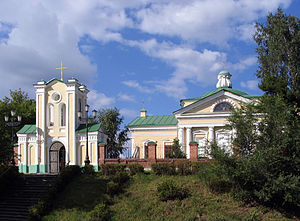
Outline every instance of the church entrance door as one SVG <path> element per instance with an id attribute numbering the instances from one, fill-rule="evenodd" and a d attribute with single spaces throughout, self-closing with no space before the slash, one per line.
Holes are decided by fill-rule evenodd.
<path id="1" fill-rule="evenodd" d="M 54 142 L 51 146 L 49 152 L 49 169 L 50 173 L 59 173 L 65 166 L 65 148 L 63 144 L 59 142 Z"/>

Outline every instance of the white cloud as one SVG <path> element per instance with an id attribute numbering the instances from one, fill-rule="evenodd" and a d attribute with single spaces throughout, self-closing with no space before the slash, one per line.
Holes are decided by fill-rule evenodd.
<path id="1" fill-rule="evenodd" d="M 141 48 L 147 55 L 158 58 L 169 64 L 171 66 L 175 68 L 175 70 L 170 77 L 170 78 L 160 82 L 156 82 L 155 86 L 156 90 L 161 91 L 172 97 L 178 98 L 182 98 L 187 90 L 186 81 L 191 81 L 195 83 L 202 83 L 207 84 L 214 83 L 218 72 L 222 66 L 222 58 L 226 55 L 219 52 L 204 49 L 202 52 L 192 49 L 184 45 L 176 45 L 165 42 L 160 43 L 153 39 L 146 41 L 127 41 L 129 45 Z M 126 85 L 136 88 L 140 90 L 142 87 L 137 81 L 126 81 Z"/>
<path id="2" fill-rule="evenodd" d="M 242 82 L 240 83 L 241 87 L 250 89 L 251 90 L 259 89 L 258 88 L 258 81 L 256 80 L 248 80 L 250 81 Z"/>
<path id="3" fill-rule="evenodd" d="M 281 6 L 285 9 L 291 2 L 291 0 L 226 0 L 222 1 L 218 0 L 192 0 L 190 1 L 159 1 L 154 3 L 149 6 L 137 11 L 136 15 L 139 21 L 139 28 L 144 31 L 153 34 L 157 34 L 171 36 L 177 36 L 185 40 L 189 40 L 201 42 L 208 42 L 219 45 L 226 44 L 230 38 L 249 39 L 244 32 L 241 38 L 238 30 L 242 30 L 260 17 L 267 15 L 269 11 L 274 11 L 277 7 Z M 235 28 L 240 26 L 240 28 Z"/>
<path id="4" fill-rule="evenodd" d="M 119 100 L 123 101 L 136 102 L 136 100 L 134 96 L 128 95 L 123 93 L 119 93 L 118 96 Z"/>
<path id="5" fill-rule="evenodd" d="M 90 90 L 90 92 L 88 94 L 88 102 L 92 109 L 96 109 L 97 110 L 103 108 L 110 107 L 115 103 L 115 99 L 113 97 L 109 97 L 104 94 L 105 93 L 100 93 L 94 90 Z"/>
<path id="6" fill-rule="evenodd" d="M 138 116 L 138 112 L 135 110 L 125 108 L 121 108 L 120 110 L 120 114 L 124 116 L 125 117 L 130 118 L 134 118 Z"/>
<path id="7" fill-rule="evenodd" d="M 129 87 L 138 89 L 140 92 L 149 93 L 153 92 L 153 90 L 151 90 L 148 88 L 144 86 L 141 86 L 137 81 L 133 80 L 126 80 L 128 81 L 123 81 L 122 83 L 127 86 Z"/>
<path id="8" fill-rule="evenodd" d="M 232 70 L 237 70 L 241 71 L 246 69 L 251 66 L 257 63 L 257 58 L 254 56 L 249 56 L 251 57 L 241 58 L 241 60 L 237 63 L 233 64 L 229 64 L 230 68 L 234 69 Z"/>

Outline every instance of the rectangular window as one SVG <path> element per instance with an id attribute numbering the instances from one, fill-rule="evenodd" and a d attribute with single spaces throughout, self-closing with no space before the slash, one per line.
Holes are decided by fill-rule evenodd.
<path id="1" fill-rule="evenodd" d="M 169 158 L 172 150 L 172 145 L 166 145 L 164 146 L 165 152 L 164 158 L 165 156 L 165 158 Z"/>

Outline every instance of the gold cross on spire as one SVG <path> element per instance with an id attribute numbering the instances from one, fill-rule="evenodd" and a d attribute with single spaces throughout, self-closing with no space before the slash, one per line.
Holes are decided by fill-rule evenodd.
<path id="1" fill-rule="evenodd" d="M 61 79 L 63 82 L 63 69 L 67 69 L 67 67 L 63 67 L 63 64 L 61 60 L 61 67 L 60 68 L 56 68 L 56 69 L 61 70 Z"/>

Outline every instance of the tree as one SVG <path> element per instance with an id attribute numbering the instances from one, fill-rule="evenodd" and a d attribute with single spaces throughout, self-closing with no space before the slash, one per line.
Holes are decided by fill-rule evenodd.
<path id="1" fill-rule="evenodd" d="M 6 164 L 10 162 L 12 158 L 13 150 L 12 145 L 17 142 L 17 138 L 15 135 L 12 143 L 11 138 L 11 129 L 6 124 L 4 117 L 5 115 L 10 116 L 10 111 L 13 110 L 16 112 L 16 115 L 21 115 L 22 119 L 21 124 L 17 127 L 13 127 L 14 134 L 25 124 L 35 124 L 35 111 L 36 106 L 35 104 L 35 100 L 29 98 L 28 94 L 24 92 L 20 89 L 14 91 L 10 90 L 10 97 L 6 97 L 2 100 L 0 100 L 0 111 L 1 115 L 0 122 L 0 134 L 1 132 L 0 141 L 0 164 Z"/>
<path id="2" fill-rule="evenodd" d="M 257 23 L 254 38 L 258 46 L 257 48 L 259 67 L 256 74 L 260 82 L 259 86 L 265 93 L 259 100 L 254 103 L 247 105 L 240 110 L 234 110 L 232 116 L 229 118 L 231 126 L 237 130 L 237 134 L 233 141 L 235 148 L 240 157 L 224 155 L 219 151 L 213 154 L 222 167 L 226 170 L 229 178 L 233 185 L 235 195 L 243 199 L 254 200 L 265 204 L 297 211 L 300 206 L 300 115 L 300 20 L 293 16 L 284 14 L 280 8 L 277 13 L 268 15 L 267 19 L 265 24 Z"/>
<path id="3" fill-rule="evenodd" d="M 186 158 L 186 155 L 182 152 L 181 147 L 179 143 L 179 141 L 176 137 L 173 141 L 173 145 L 172 145 L 170 153 L 169 158 Z"/>
<path id="4" fill-rule="evenodd" d="M 118 158 L 120 154 L 122 154 L 125 149 L 124 144 L 129 140 L 128 135 L 128 128 L 121 130 L 121 126 L 123 122 L 124 118 L 120 116 L 119 110 L 116 108 L 106 108 L 108 109 L 103 109 L 99 110 L 99 115 L 98 117 L 101 124 L 104 130 L 106 135 L 108 136 L 107 143 L 107 156 L 110 158 Z"/>

